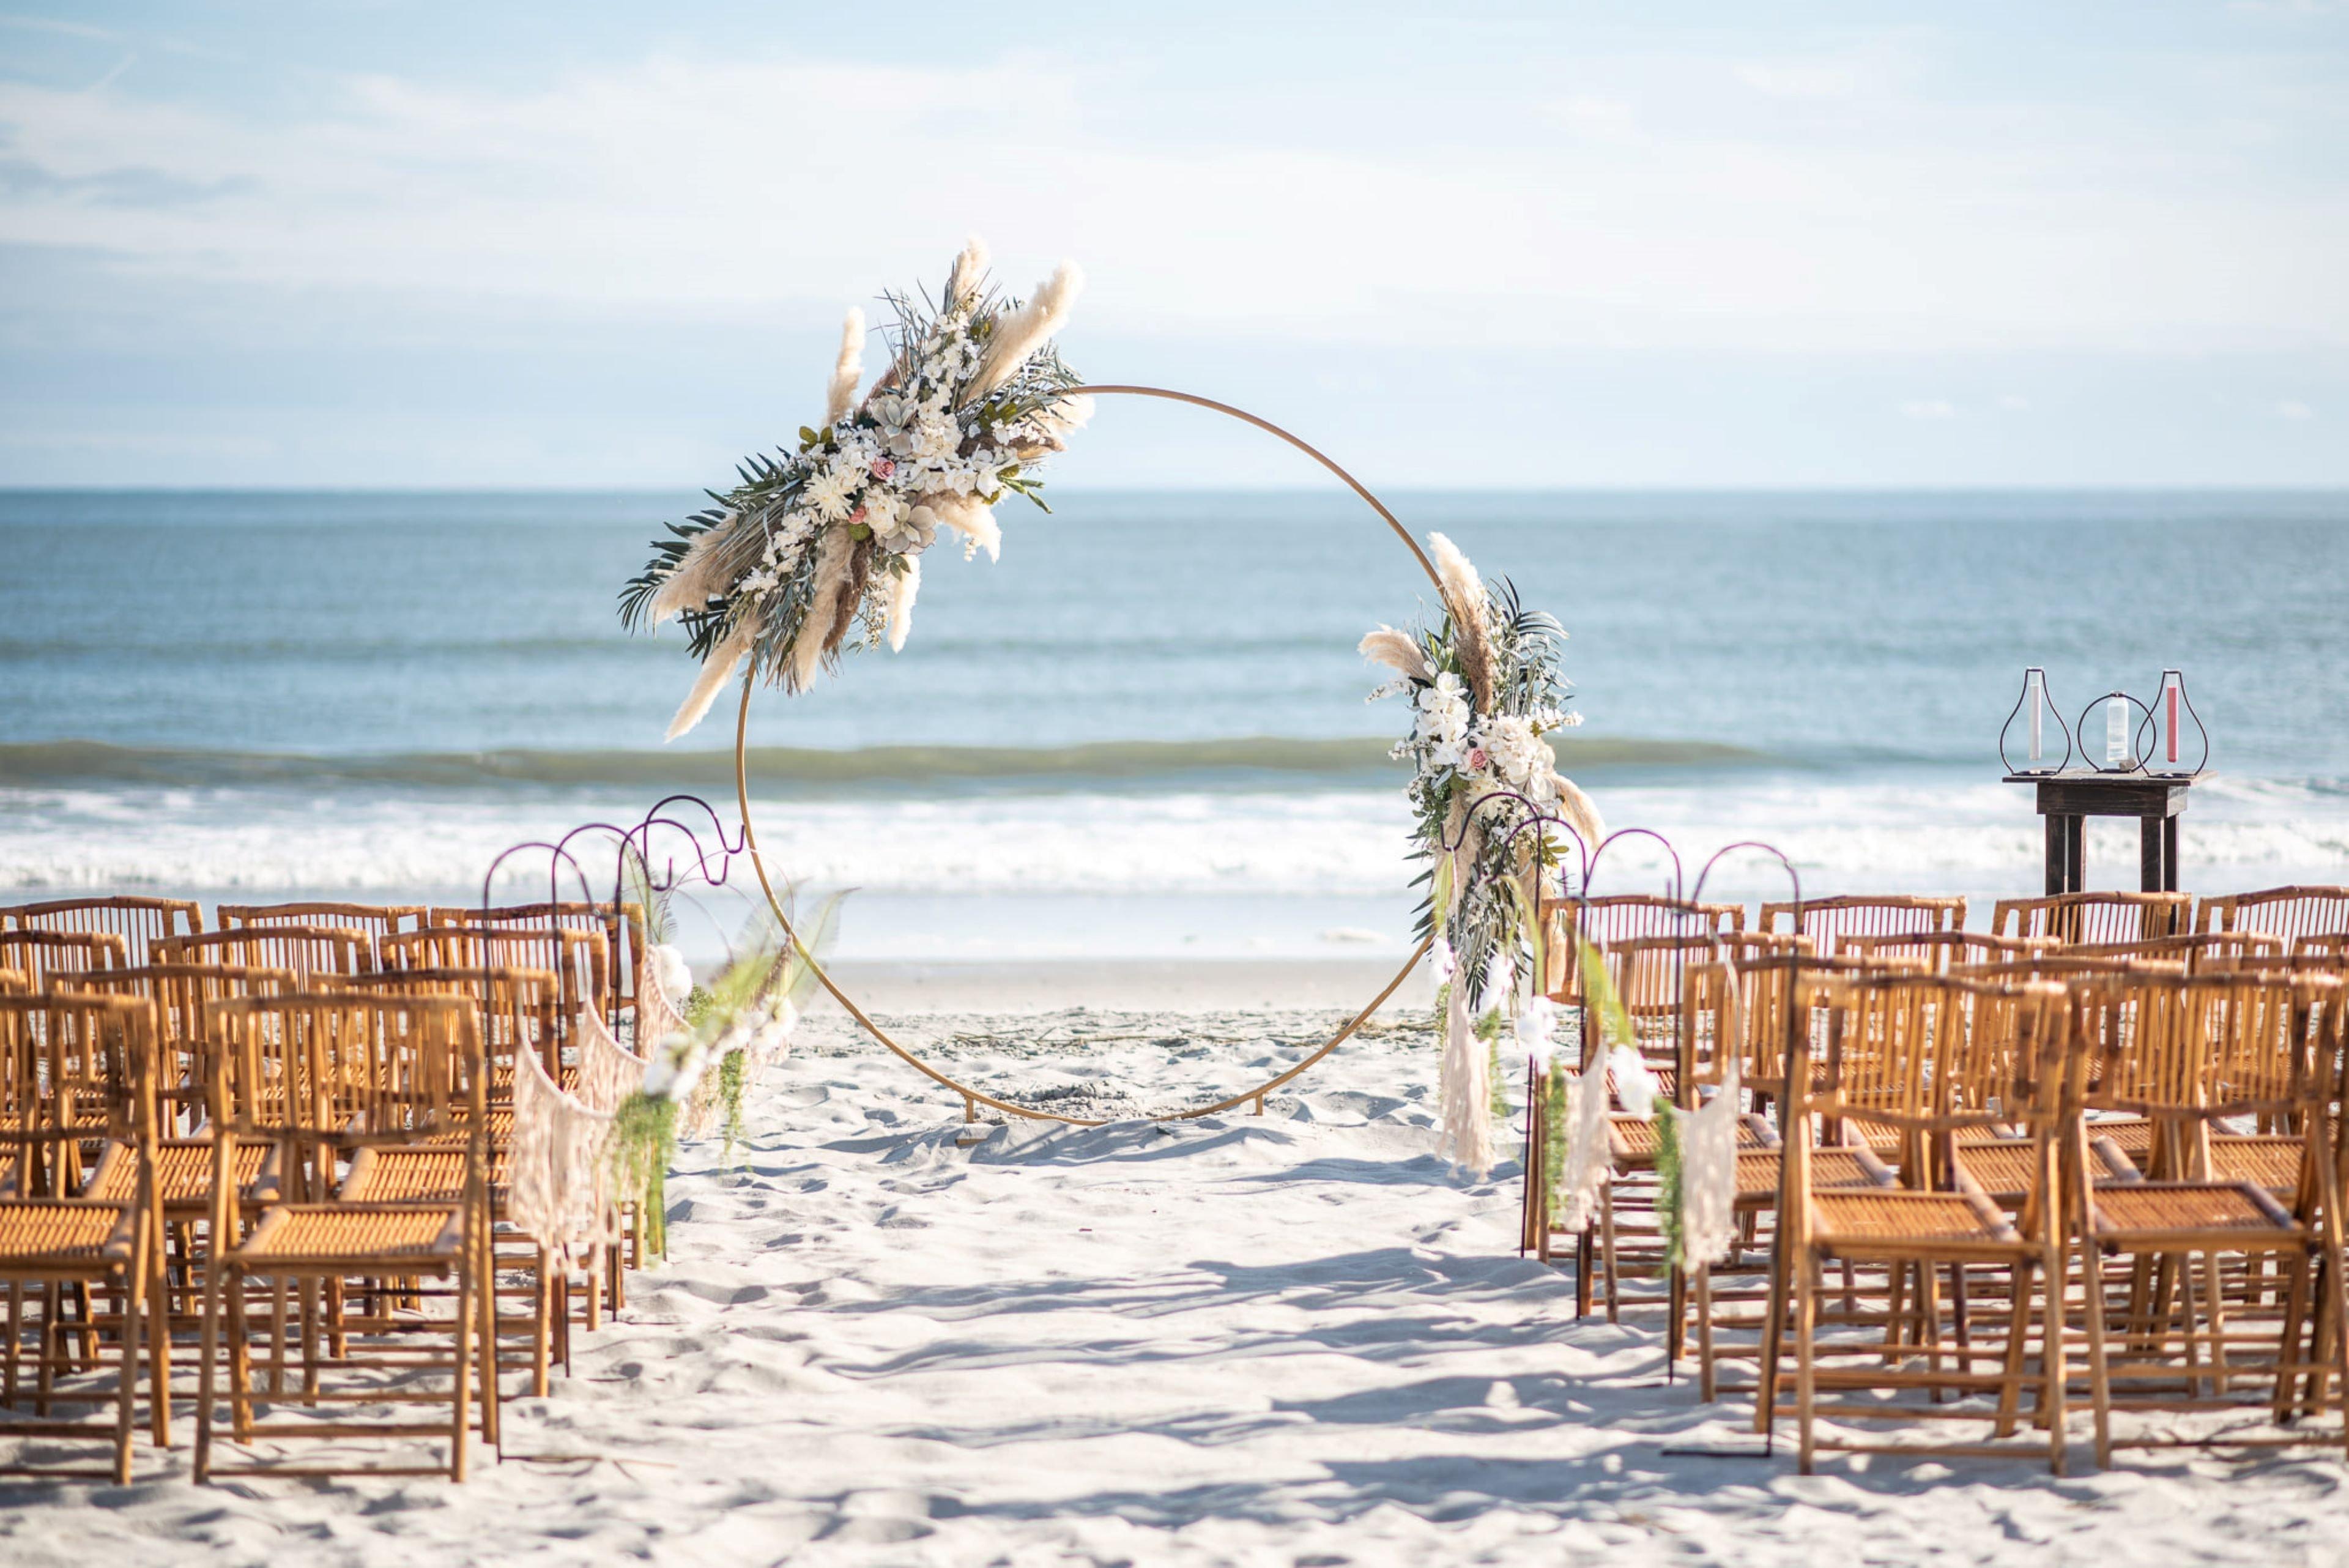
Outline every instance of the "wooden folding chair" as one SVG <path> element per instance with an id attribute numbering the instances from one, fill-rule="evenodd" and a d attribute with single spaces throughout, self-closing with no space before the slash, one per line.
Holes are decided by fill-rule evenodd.
<path id="1" fill-rule="evenodd" d="M 2080 1248 L 2098 1462 L 2108 1465 L 2115 1447 L 2198 1446 L 2262 1447 L 2310 1442 L 2284 1427 L 2336 1403 L 2349 1372 L 2340 1197 L 2349 1168 L 2335 1128 L 2342 1057 L 2342 981 L 2330 977 L 2273 978 L 2254 973 L 2177 979 L 2134 977 L 2075 986 L 2075 1030 L 2083 1042 L 2067 1075 L 2067 1094 L 2078 1111 L 2116 1110 L 2152 1124 L 2144 1179 L 2111 1179 L 2090 1141 L 2096 1123 L 2079 1125 L 2068 1165 L 2068 1197 Z M 2276 1431 L 2260 1438 L 2239 1431 L 2186 1437 L 2113 1431 L 2114 1414 L 2244 1410 L 2265 1407 Z M 2226 1179 L 2227 1137 L 2246 1121 L 2279 1124 L 2297 1145 L 2289 1195 L 2279 1199 L 2281 1171 L 2257 1168 L 2249 1180 Z M 2349 1425 L 2328 1441 L 2349 1442 Z"/>
<path id="2" fill-rule="evenodd" d="M 1790 1416 L 1797 1423 L 1800 1469 L 1810 1474 L 1820 1450 L 2014 1458 L 2025 1393 L 2051 1469 L 2061 1475 L 2064 1460 L 2064 1253 L 2058 1165 L 2067 1005 L 2062 988 L 2042 983 L 2007 989 L 1934 975 L 1855 980 L 1835 987 L 1825 1070 L 1816 1090 L 1801 1074 L 1790 1076 L 1773 1317 L 1792 1326 L 1795 1404 L 1782 1404 L 1785 1378 L 1775 1328 L 1765 1340 L 1762 1393 L 1765 1431 Z M 1905 1147 L 1901 1187 L 1878 1189 L 1823 1189 L 1814 1173 L 1814 1116 L 1827 1124 L 1859 1119 L 1898 1130 Z M 2027 1123 L 2034 1163 L 2031 1194 L 2012 1220 L 1973 1186 L 1950 1152 L 1955 1136 L 1996 1130 L 2019 1116 Z M 1884 1338 L 1827 1338 L 1820 1333 L 1825 1267 L 1832 1262 L 1881 1272 L 1889 1295 Z M 1961 1311 L 1955 1338 L 1946 1336 L 1938 1285 L 1941 1270 L 2003 1272 L 2007 1307 L 2003 1339 L 1990 1343 L 1971 1333 Z M 1821 1417 L 1845 1422 L 1961 1420 L 1990 1424 L 1990 1442 L 1880 1442 L 1820 1432 Z M 2014 1075 L 1998 1110 L 1964 1107 L 1955 1085 L 2005 1074 Z M 1988 1050 L 2003 1069 L 1968 1059 Z M 1922 1406 L 1901 1397 L 1921 1392 L 1934 1400 Z M 1970 1403 L 1994 1395 L 1992 1409 Z"/>
<path id="3" fill-rule="evenodd" d="M 336 984 L 342 979 L 378 968 L 375 939 L 365 929 L 355 927 L 259 924 L 156 941 L 150 949 L 150 964 L 202 964 L 281 970 L 294 972 L 305 986 Z"/>
<path id="4" fill-rule="evenodd" d="M 1881 895 L 1852 895 L 1762 905 L 1760 929 L 1769 932 L 1785 931 L 1811 938 L 1820 957 L 1836 957 L 1844 940 L 1860 936 L 1901 935 L 1922 931 L 1962 929 L 1968 908 L 1964 898 Z"/>
<path id="5" fill-rule="evenodd" d="M 2202 899 L 2198 908 L 2194 929 L 2206 932 L 2260 932 L 2277 937 L 2286 949 L 2303 937 L 2349 933 L 2349 887 L 2294 886 Z"/>
<path id="6" fill-rule="evenodd" d="M 446 1440 L 447 1462 L 434 1467 L 367 1467 L 366 1473 L 465 1475 L 476 1392 L 484 1438 L 496 1440 L 497 1381 L 491 1314 L 485 1072 L 472 1004 L 464 1001 L 350 992 L 234 999 L 212 1004 L 211 1027 L 222 1044 L 212 1086 L 215 1145 L 213 1234 L 222 1239 L 206 1272 L 195 1472 L 199 1481 L 224 1472 L 212 1453 L 223 1358 L 230 1437 L 241 1445 L 266 1439 L 365 1438 Z M 459 1200 L 361 1202 L 333 1196 L 360 1152 L 402 1148 L 453 1136 L 467 1160 Z M 451 1311 L 447 1320 L 397 1323 L 382 1309 L 354 1321 L 339 1310 L 345 1281 L 447 1280 Z M 227 1199 L 234 1141 L 259 1137 L 276 1142 L 289 1201 L 271 1205 L 247 1231 Z M 288 1400 L 297 1404 L 445 1405 L 446 1418 L 430 1421 L 263 1421 L 255 1409 Z M 253 1362 L 248 1322 L 252 1284 L 269 1282 L 266 1386 Z M 299 1376 L 289 1379 L 287 1286 L 298 1292 Z M 253 1464 L 252 1474 L 352 1473 L 348 1469 Z M 364 1367 L 371 1375 L 328 1386 L 328 1370 Z M 415 1391 L 413 1379 L 446 1374 L 448 1391 Z M 429 1344 L 446 1333 L 453 1345 L 444 1355 Z"/>
<path id="7" fill-rule="evenodd" d="M 255 905 L 220 905 L 215 912 L 222 930 L 254 927 L 315 926 L 360 929 L 376 939 L 419 929 L 429 921 L 427 907 L 320 901 Z"/>
<path id="8" fill-rule="evenodd" d="M 2131 942 L 2188 933 L 2192 926 L 2193 902 L 2190 896 L 2180 892 L 2088 891 L 2027 898 L 2001 899 L 1994 905 L 1992 930 L 1995 936 L 2016 938 L 2049 938 L 2064 944 Z"/>
<path id="9" fill-rule="evenodd" d="M 114 933 L 91 931 L 69 932 L 27 928 L 0 930 L 0 968 L 24 974 L 31 989 L 39 992 L 92 970 L 124 968 L 129 962 L 125 939 Z"/>
<path id="10" fill-rule="evenodd" d="M 138 896 L 56 899 L 0 909 L 0 931 L 12 929 L 49 930 L 73 934 L 110 933 L 123 938 L 128 954 L 143 957 L 152 940 L 170 936 L 201 932 L 204 928 L 202 909 L 195 901 Z"/>
<path id="11" fill-rule="evenodd" d="M 518 966 L 556 969 L 574 958 L 584 965 L 582 995 L 590 1000 L 608 1023 L 617 1023 L 623 1004 L 639 995 L 650 982 L 643 971 L 649 953 L 642 906 L 629 900 L 617 905 L 581 902 L 554 902 L 489 908 L 458 906 L 434 907 L 429 912 L 430 925 L 467 927 L 548 941 L 541 953 Z M 601 937 L 600 948 L 590 942 L 565 947 L 546 940 L 554 930 Z"/>
<path id="12" fill-rule="evenodd" d="M 36 997 L 0 996 L 0 1139 L 9 1177 L 0 1201 L 0 1275 L 8 1292 L 5 1370 L 0 1368 L 0 1404 L 15 1411 L 30 1393 L 32 1419 L 0 1419 L 0 1439 L 47 1437 L 88 1438 L 103 1428 L 49 1417 L 51 1407 L 63 1404 L 113 1405 L 112 1465 L 106 1469 L 0 1462 L 5 1473 L 104 1476 L 120 1484 L 129 1481 L 135 1389 L 144 1338 L 151 1437 L 158 1448 L 170 1445 L 170 1338 L 158 1320 L 161 1270 L 154 1198 L 156 1028 L 153 1004 L 142 999 L 78 995 Z M 125 1148 L 132 1177 L 119 1199 L 103 1199 L 76 1195 L 86 1145 L 95 1137 Z M 28 1290 L 41 1298 L 33 1386 L 26 1390 L 20 1370 Z M 63 1381 L 100 1372 L 100 1345 L 111 1334 L 117 1372 L 110 1389 Z M 108 1314 L 94 1311 L 93 1292 L 104 1292 L 119 1304 Z"/>
<path id="13" fill-rule="evenodd" d="M 1840 954 L 1856 959 L 1909 961 L 1930 972 L 1944 973 L 1970 965 L 2024 962 L 2052 950 L 2058 945 L 2053 938 L 1997 936 L 1958 929 L 1947 929 L 1871 936 L 1854 936 L 1844 939 L 1837 948 Z"/>
<path id="14" fill-rule="evenodd" d="M 584 1009 L 608 1022 L 611 1015 L 598 1000 L 609 976 L 607 940 L 602 930 L 546 927 L 514 929 L 443 923 L 386 939 L 380 948 L 386 971 L 469 971 L 493 970 L 549 973 L 559 981 L 553 1018 L 559 1036 L 566 1044 Z"/>

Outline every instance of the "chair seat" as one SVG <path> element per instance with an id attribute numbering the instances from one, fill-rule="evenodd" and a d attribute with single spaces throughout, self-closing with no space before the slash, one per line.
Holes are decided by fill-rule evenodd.
<path id="1" fill-rule="evenodd" d="M 127 1266 L 131 1259 L 136 1230 L 132 1210 L 121 1205 L 75 1199 L 13 1199 L 0 1201 L 0 1269 L 82 1269 L 100 1271 Z"/>
<path id="2" fill-rule="evenodd" d="M 1607 1126 L 1610 1155 L 1618 1168 L 1642 1169 L 1653 1167 L 1660 1149 L 1660 1135 L 1652 1120 L 1622 1113 L 1611 1113 Z M 1737 1121 L 1737 1146 L 1742 1149 L 1764 1149 L 1772 1146 L 1772 1138 L 1754 1116 L 1745 1116 Z"/>
<path id="3" fill-rule="evenodd" d="M 364 1148 L 355 1157 L 337 1190 L 338 1199 L 347 1202 L 447 1205 L 463 1201 L 468 1155 L 462 1148 L 435 1147 Z M 511 1160 L 510 1151 L 497 1151 L 490 1178 L 493 1187 L 503 1186 Z"/>
<path id="4" fill-rule="evenodd" d="M 2153 1127 L 2149 1118 L 2136 1116 L 2090 1117 L 2085 1124 L 2089 1138 L 2107 1140 L 2127 1156 L 2141 1171 L 2152 1153 Z"/>
<path id="5" fill-rule="evenodd" d="M 2158 1249 L 2168 1245 L 2184 1250 L 2224 1250 L 2256 1244 L 2273 1246 L 2295 1244 L 2304 1238 L 2300 1226 L 2265 1193 L 2242 1182 L 2140 1182 L 2095 1188 L 2089 1226 L 2096 1240 L 2110 1246 Z"/>
<path id="6" fill-rule="evenodd" d="M 2305 1149 L 2303 1139 L 2297 1135 L 2213 1135 L 2209 1140 L 2210 1175 L 2220 1181 L 2246 1183 L 2274 1194 L 2289 1196 L 2298 1191 Z"/>
<path id="7" fill-rule="evenodd" d="M 280 1205 L 266 1211 L 252 1234 L 230 1254 L 230 1262 L 248 1267 L 409 1262 L 420 1264 L 454 1259 L 461 1243 L 461 1212 L 453 1207 L 366 1208 L 332 1204 Z"/>
<path id="8" fill-rule="evenodd" d="M 1832 1249 L 1899 1248 L 1913 1244 L 2014 1245 L 2021 1240 L 2003 1214 L 1980 1194 L 1893 1189 L 1813 1191 L 1809 1201 L 1813 1235 L 1819 1243 Z"/>
<path id="9" fill-rule="evenodd" d="M 484 1124 L 490 1142 L 498 1145 L 510 1143 L 512 1136 L 513 1114 L 511 1105 L 489 1106 Z M 456 1125 L 428 1135 L 418 1140 L 424 1145 L 436 1147 L 462 1146 L 470 1136 L 470 1124 L 461 1120 Z"/>
<path id="10" fill-rule="evenodd" d="M 211 1200 L 214 1154 L 211 1138 L 165 1140 L 157 1146 L 155 1168 L 157 1197 L 164 1208 L 191 1210 L 207 1206 Z M 262 1204 L 274 1199 L 278 1189 L 274 1142 L 268 1140 L 240 1140 L 233 1152 L 233 1171 L 241 1201 Z M 136 1202 L 138 1172 L 135 1152 L 126 1145 L 109 1144 L 84 1188 L 83 1198 L 119 1203 Z"/>
<path id="11" fill-rule="evenodd" d="M 1994 1201 L 2005 1206 L 2020 1205 L 2037 1183 L 2037 1147 L 2028 1139 L 2002 1138 L 1974 1138 L 1957 1143 L 1954 1153 L 1960 1170 Z"/>
<path id="12" fill-rule="evenodd" d="M 1814 1148 L 1811 1155 L 1811 1182 L 1814 1190 L 1892 1187 L 1897 1181 L 1896 1175 L 1869 1151 L 1862 1147 Z M 1736 1158 L 1736 1202 L 1743 1208 L 1766 1207 L 1775 1203 L 1782 1168 L 1782 1150 L 1775 1147 L 1739 1150 Z"/>

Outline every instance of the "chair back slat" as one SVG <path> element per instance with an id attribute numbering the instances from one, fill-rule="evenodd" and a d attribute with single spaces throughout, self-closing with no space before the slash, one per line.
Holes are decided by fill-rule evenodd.
<path id="1" fill-rule="evenodd" d="M 341 1154 L 372 1145 L 398 1145 L 456 1131 L 482 1070 L 473 1004 L 452 997 L 405 997 L 350 990 L 233 998 L 210 1004 L 207 1027 L 220 1045 L 209 1095 L 216 1125 L 237 1134 L 276 1138 L 285 1147 L 293 1178 L 288 1197 L 305 1201 L 333 1191 Z"/>
<path id="2" fill-rule="evenodd" d="M 2287 949 L 2295 939 L 2349 932 L 2349 887 L 2287 887 L 2203 899 L 2195 923 L 2199 930 L 2226 932 L 2260 931 L 2281 938 Z"/>
<path id="3" fill-rule="evenodd" d="M 156 942 L 150 952 L 151 964 L 216 964 L 290 971 L 307 985 L 371 971 L 377 967 L 376 941 L 367 930 L 356 927 L 294 925 L 252 925 Z"/>
<path id="4" fill-rule="evenodd" d="M 113 897 L 57 899 L 0 909 L 0 931 L 10 929 L 47 930 L 73 934 L 111 933 L 122 938 L 129 954 L 145 955 L 151 941 L 166 937 L 201 932 L 204 928 L 201 906 L 191 900 L 125 895 Z"/>
<path id="5" fill-rule="evenodd" d="M 475 1006 L 490 1075 L 487 1097 L 500 1100 L 511 1096 L 517 1054 L 526 1054 L 537 1059 L 552 1083 L 562 1084 L 569 1013 L 563 1004 L 564 987 L 554 971 L 514 968 L 393 968 L 354 980 L 353 989 L 398 995 L 459 998 Z"/>
<path id="6" fill-rule="evenodd" d="M 2052 937 L 2006 937 L 1954 929 L 1908 932 L 1890 935 L 1846 937 L 1838 945 L 1837 952 L 1853 958 L 1909 961 L 1934 972 L 1947 972 L 1955 968 L 1972 964 L 2023 962 L 2055 947 Z"/>
<path id="7" fill-rule="evenodd" d="M 17 1194 L 31 1197 L 68 1197 L 79 1189 L 84 1145 L 107 1138 L 151 1145 L 155 1124 L 156 1032 L 153 1003 L 142 998 L 63 993 L 42 996 L 0 995 L 0 1163 L 11 1170 Z"/>
<path id="8" fill-rule="evenodd" d="M 220 905 L 215 912 L 222 930 L 249 927 L 315 926 L 357 929 L 377 939 L 427 924 L 428 908 L 423 906 L 383 905 L 323 901 L 306 901 L 250 906 Z"/>
<path id="9" fill-rule="evenodd" d="M 70 978 L 67 986 L 77 992 L 143 997 L 156 1004 L 158 1027 L 158 1091 L 168 1117 L 163 1137 L 192 1129 L 203 1111 L 203 1088 L 210 1068 L 212 1049 L 205 1032 L 206 1008 L 212 1002 L 235 996 L 280 994 L 299 989 L 300 979 L 293 971 L 226 965 L 153 964 L 89 971 Z"/>
<path id="10" fill-rule="evenodd" d="M 33 928 L 18 928 L 0 932 L 0 968 L 24 973 L 32 991 L 46 991 L 62 980 L 93 970 L 124 968 L 129 961 L 127 942 L 119 934 L 103 931 L 61 931 Z"/>
<path id="11" fill-rule="evenodd" d="M 1964 927 L 1967 904 L 1962 897 L 1851 895 L 1763 904 L 1761 928 L 1766 931 L 1785 930 L 1812 938 L 1821 956 L 1835 956 L 1842 941 L 1851 937 L 1902 935 L 1914 932 L 1961 929 Z"/>
<path id="12" fill-rule="evenodd" d="M 2185 933 L 2191 926 L 2192 900 L 2189 895 L 2175 892 L 2094 891 L 1999 900 L 1993 909 L 1992 932 L 2002 937 L 2047 937 L 2066 943 L 2130 942 Z"/>

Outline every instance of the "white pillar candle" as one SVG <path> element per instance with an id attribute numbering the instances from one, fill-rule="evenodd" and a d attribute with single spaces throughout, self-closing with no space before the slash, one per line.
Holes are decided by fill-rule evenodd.
<path id="1" fill-rule="evenodd" d="M 2106 764 L 2116 768 L 2126 765 L 2128 757 L 2129 744 L 2128 726 L 2129 704 L 2126 697 L 2116 694 L 2107 699 L 2106 709 Z"/>
<path id="2" fill-rule="evenodd" d="M 2043 712 L 2045 700 L 2044 673 L 2033 668 L 2026 674 L 2026 701 L 2029 706 L 2028 734 L 2029 742 L 2028 760 L 2033 765 L 2042 763 L 2044 753 L 2044 722 Z"/>

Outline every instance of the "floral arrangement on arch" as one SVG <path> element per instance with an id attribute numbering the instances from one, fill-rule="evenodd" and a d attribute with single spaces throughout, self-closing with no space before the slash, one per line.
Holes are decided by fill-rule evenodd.
<path id="1" fill-rule="evenodd" d="M 1572 691 L 1558 665 L 1566 633 L 1552 616 L 1525 607 L 1506 579 L 1487 583 L 1450 539 L 1439 533 L 1427 537 L 1445 612 L 1438 623 L 1407 631 L 1382 625 L 1363 639 L 1359 651 L 1398 674 L 1371 696 L 1410 695 L 1413 726 L 1392 754 L 1414 765 L 1407 794 L 1413 809 L 1415 854 L 1431 863 L 1419 879 L 1429 888 L 1419 915 L 1418 934 L 1429 940 L 1448 1016 L 1441 1081 L 1445 1147 L 1458 1162 L 1480 1172 L 1492 1165 L 1490 1064 L 1473 1023 L 1490 1004 L 1505 1007 L 1518 1018 L 1519 1033 L 1547 1035 L 1548 1004 L 1537 995 L 1521 1006 L 1514 1000 L 1518 975 L 1537 982 L 1543 971 L 1539 899 L 1543 872 L 1559 866 L 1565 840 L 1552 827 L 1561 822 L 1592 847 L 1604 836 L 1603 824 L 1587 794 L 1559 774 L 1548 735 L 1581 722 L 1565 705 Z"/>
<path id="2" fill-rule="evenodd" d="M 796 445 L 745 459 L 736 485 L 654 545 L 650 563 L 621 592 L 622 618 L 633 628 L 655 628 L 672 618 L 681 622 L 703 672 L 667 728 L 670 740 L 693 728 L 745 660 L 755 675 L 793 692 L 805 691 L 860 630 L 864 646 L 903 647 L 921 581 L 921 559 L 944 528 L 961 536 L 965 556 L 999 555 L 1000 529 L 990 509 L 1010 493 L 1042 504 L 1036 467 L 1089 418 L 1091 407 L 1053 342 L 1082 285 L 1079 270 L 1066 262 L 1025 301 L 1002 296 L 990 286 L 985 245 L 974 238 L 957 256 L 939 297 L 889 294 L 888 366 L 860 400 L 866 325 L 861 310 L 848 312 L 820 427 L 802 427 Z"/>

